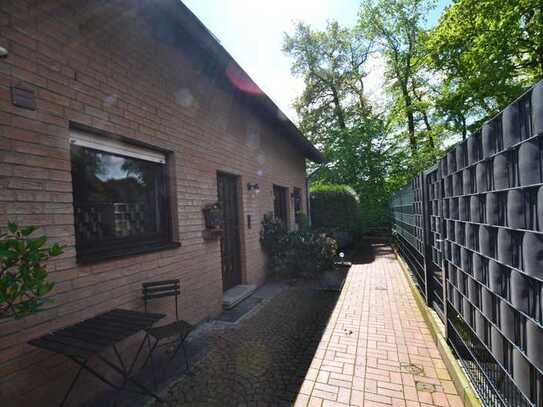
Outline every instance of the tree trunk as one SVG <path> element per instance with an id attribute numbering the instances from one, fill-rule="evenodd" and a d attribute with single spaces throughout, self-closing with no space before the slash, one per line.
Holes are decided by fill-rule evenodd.
<path id="1" fill-rule="evenodd" d="M 339 126 L 342 130 L 346 129 L 346 125 L 345 120 L 344 113 L 341 106 L 338 93 L 335 87 L 333 86 L 332 85 L 331 89 L 333 97 L 334 108 L 336 117 L 338 121 Z"/>
<path id="2" fill-rule="evenodd" d="M 400 86 L 401 86 L 402 95 L 404 100 L 404 103 L 408 125 L 408 129 L 410 145 L 413 154 L 415 154 L 417 149 L 417 142 L 415 136 L 415 126 L 414 115 L 412 109 L 412 101 L 407 88 L 407 84 L 402 81 Z"/>

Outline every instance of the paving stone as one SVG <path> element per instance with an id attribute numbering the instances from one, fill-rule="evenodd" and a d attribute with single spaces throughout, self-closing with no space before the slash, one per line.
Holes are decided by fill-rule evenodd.
<path id="1" fill-rule="evenodd" d="M 274 406 L 318 407 L 331 406 L 397 407 L 463 406 L 457 393 L 396 259 L 388 246 L 375 244 L 373 261 L 352 265 L 340 295 L 311 288 L 294 287 L 281 290 L 255 314 L 239 323 L 236 327 L 211 332 L 207 354 L 193 366 L 192 376 L 181 377 L 168 387 L 167 400 L 171 406 Z"/>
<path id="2" fill-rule="evenodd" d="M 410 290 L 407 282 L 391 249 L 384 245 L 374 245 L 374 261 L 361 264 L 356 264 L 350 269 L 340 297 L 328 324 L 324 336 L 333 339 L 322 343 L 315 357 L 324 359 L 313 375 L 329 378 L 327 384 L 337 385 L 341 389 L 351 389 L 350 406 L 392 406 L 397 407 L 444 406 L 453 403 L 461 403 L 448 373 Z M 337 363 L 344 363 L 351 360 L 354 368 L 351 375 L 341 375 Z M 348 343 L 341 341 L 348 337 L 350 341 L 347 348 L 339 346 Z M 347 403 L 340 397 L 334 401 Z M 315 395 L 316 387 L 311 394 Z"/>
<path id="3" fill-rule="evenodd" d="M 318 376 L 319 370 L 310 367 L 330 315 L 337 300 L 337 293 L 306 288 L 291 288 L 278 294 L 253 315 L 236 325 L 210 331 L 206 354 L 192 366 L 191 375 L 182 377 L 169 386 L 166 393 L 166 401 L 172 406 L 266 406 L 318 405 L 318 400 L 311 398 L 315 378 L 311 379 L 313 373 Z M 337 397 L 337 393 L 325 393 L 334 401 Z M 338 388 L 325 383 L 328 391 Z M 306 374 L 310 377 L 304 382 Z M 304 397 L 298 397 L 301 392 Z"/>

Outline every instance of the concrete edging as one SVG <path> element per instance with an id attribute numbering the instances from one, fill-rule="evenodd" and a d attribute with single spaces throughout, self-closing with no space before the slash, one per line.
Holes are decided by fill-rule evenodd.
<path id="1" fill-rule="evenodd" d="M 436 313 L 427 306 L 425 301 L 412 279 L 408 267 L 399 254 L 395 247 L 394 252 L 399 263 L 402 271 L 408 282 L 409 286 L 424 319 L 430 330 L 432 336 L 437 347 L 450 374 L 459 396 L 467 407 L 482 407 L 483 405 L 461 366 L 454 356 L 444 336 L 444 328 Z"/>

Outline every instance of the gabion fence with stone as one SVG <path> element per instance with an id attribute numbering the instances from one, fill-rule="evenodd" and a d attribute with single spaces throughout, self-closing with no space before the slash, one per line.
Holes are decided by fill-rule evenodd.
<path id="1" fill-rule="evenodd" d="M 415 280 L 429 306 L 433 307 L 446 326 L 446 335 L 449 343 L 463 365 L 485 405 L 492 406 L 543 406 L 543 108 L 543 80 L 469 137 L 455 146 L 436 166 L 420 174 L 408 185 L 395 193 L 391 203 L 394 235 L 401 254 L 409 265 Z"/>

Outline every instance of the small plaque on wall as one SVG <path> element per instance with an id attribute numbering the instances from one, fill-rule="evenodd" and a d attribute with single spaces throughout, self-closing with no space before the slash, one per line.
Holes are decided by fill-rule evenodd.
<path id="1" fill-rule="evenodd" d="M 36 103 L 35 92 L 31 89 L 26 88 L 19 86 L 11 86 L 11 94 L 12 104 L 18 107 L 31 110 L 36 110 Z"/>

